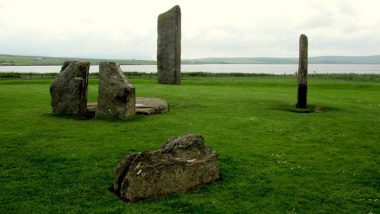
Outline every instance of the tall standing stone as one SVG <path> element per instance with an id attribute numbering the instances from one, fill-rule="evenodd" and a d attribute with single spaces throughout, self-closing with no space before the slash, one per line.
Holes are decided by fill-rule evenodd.
<path id="1" fill-rule="evenodd" d="M 307 35 L 301 34 L 299 44 L 299 59 L 298 78 L 297 83 L 298 87 L 297 104 L 296 108 L 307 108 L 307 82 L 308 62 L 308 40 L 306 36 Z"/>
<path id="2" fill-rule="evenodd" d="M 181 12 L 180 7 L 177 5 L 168 11 L 159 15 L 158 18 L 158 28 L 157 51 L 157 59 L 158 79 L 158 83 L 165 84 L 181 84 L 181 68 L 180 70 L 181 62 Z"/>
<path id="3" fill-rule="evenodd" d="M 74 115 L 80 117 L 85 117 L 86 113 L 87 105 L 87 91 L 90 62 L 70 61 L 66 61 L 63 65 L 60 72 L 57 76 L 53 82 L 50 87 L 51 100 L 52 112 L 56 114 L 65 114 Z"/>
<path id="4" fill-rule="evenodd" d="M 96 112 L 96 116 L 122 118 L 122 119 L 135 114 L 135 105 L 136 101 L 135 92 L 135 88 L 130 84 L 129 84 L 127 79 L 123 73 L 119 65 L 113 62 L 101 62 L 99 66 L 99 79 L 98 96 L 98 100 Z"/>

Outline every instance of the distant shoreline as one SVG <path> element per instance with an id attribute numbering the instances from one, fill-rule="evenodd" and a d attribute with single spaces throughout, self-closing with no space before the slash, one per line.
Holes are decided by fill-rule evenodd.
<path id="1" fill-rule="evenodd" d="M 213 73 L 261 73 L 278 75 L 289 74 L 293 74 L 297 72 L 298 68 L 298 64 L 181 64 L 181 73 L 196 73 L 200 72 Z M 317 74 L 324 73 L 348 73 L 371 74 L 380 74 L 380 64 L 309 64 L 309 73 Z M 31 65 L 33 66 L 24 65 L 22 66 L 0 66 L 0 73 L 14 72 L 23 73 L 58 73 L 61 69 L 62 65 Z M 124 72 L 132 72 L 153 73 L 157 72 L 157 65 L 123 65 L 122 63 L 121 68 Z M 91 64 L 89 72 L 92 73 L 97 73 L 99 70 L 99 65 Z"/>
<path id="2" fill-rule="evenodd" d="M 181 63 L 181 65 L 297 65 L 297 63 Z M 309 65 L 380 65 L 380 61 L 379 63 L 334 63 L 330 62 L 332 63 L 309 63 Z M 24 64 L 20 65 L 14 64 L 0 64 L 0 67 L 4 67 L 8 66 L 12 67 L 25 66 L 62 66 L 62 64 Z M 157 65 L 155 64 L 124 64 L 120 63 L 118 64 L 127 66 L 131 65 L 136 66 Z M 95 64 L 89 63 L 92 65 L 98 66 L 100 64 Z"/>
<path id="3" fill-rule="evenodd" d="M 124 65 L 157 65 L 155 60 L 122 59 L 103 59 L 87 58 L 65 57 L 54 57 L 32 56 L 24 56 L 14 55 L 0 54 L 0 66 L 48 66 L 61 65 L 66 61 L 78 60 L 83 61 L 88 61 L 93 65 L 99 65 L 100 62 L 105 61 L 112 61 Z M 238 57 L 230 58 L 208 57 L 209 58 L 189 59 L 182 59 L 182 65 L 198 65 L 213 64 L 217 65 L 226 64 L 298 64 L 298 58 L 289 58 L 267 57 Z M 380 55 L 374 55 L 370 56 L 325 56 L 309 57 L 309 64 L 380 64 Z"/>

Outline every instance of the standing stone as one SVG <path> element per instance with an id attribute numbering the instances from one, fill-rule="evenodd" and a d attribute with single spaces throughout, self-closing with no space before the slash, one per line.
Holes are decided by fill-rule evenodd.
<path id="1" fill-rule="evenodd" d="M 65 114 L 74 115 L 79 117 L 84 118 L 86 114 L 87 104 L 87 91 L 90 62 L 70 61 L 66 61 L 63 65 L 60 72 L 57 76 L 53 82 L 50 87 L 51 100 L 52 112 L 56 114 Z"/>
<path id="2" fill-rule="evenodd" d="M 181 62 L 181 12 L 180 7 L 177 5 L 168 11 L 159 15 L 158 18 L 158 29 L 157 52 L 157 59 L 158 79 L 158 83 L 163 84 L 181 84 L 181 68 L 180 70 Z"/>
<path id="3" fill-rule="evenodd" d="M 170 139 L 161 146 L 160 150 L 149 152 L 144 152 L 134 153 L 127 156 L 121 161 L 116 170 L 113 185 L 113 191 L 122 199 L 129 202 L 135 202 L 142 199 L 151 198 L 155 198 L 170 194 L 185 192 L 204 185 L 219 179 L 219 163 L 218 154 L 204 143 L 203 137 L 199 135 L 191 134 Z"/>
<path id="4" fill-rule="evenodd" d="M 297 83 L 298 87 L 297 104 L 296 108 L 307 108 L 307 82 L 308 62 L 308 40 L 306 36 L 307 35 L 301 34 L 300 38 L 299 47 L 299 58 L 298 79 Z"/>
<path id="5" fill-rule="evenodd" d="M 98 99 L 96 112 L 96 116 L 122 118 L 122 119 L 135 114 L 135 105 L 136 101 L 135 94 L 135 88 L 130 84 L 129 84 L 127 79 L 123 73 L 119 65 L 113 62 L 101 62 L 99 66 L 99 76 Z"/>

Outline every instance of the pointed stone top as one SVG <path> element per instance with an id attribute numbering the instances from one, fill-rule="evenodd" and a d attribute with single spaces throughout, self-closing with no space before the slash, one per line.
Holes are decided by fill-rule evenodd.
<path id="1" fill-rule="evenodd" d="M 117 62 L 108 61 L 104 61 L 99 63 L 99 74 L 105 72 L 110 74 L 106 74 L 108 75 L 115 75 L 120 78 L 127 82 L 128 82 L 128 80 L 121 69 L 120 64 L 116 63 Z M 101 74 L 100 76 L 102 76 Z"/>
<path id="2" fill-rule="evenodd" d="M 80 68 L 81 67 L 84 70 L 89 70 L 90 62 L 78 61 L 79 60 L 74 60 L 72 61 L 65 61 L 62 66 L 61 69 L 61 71 L 65 70 L 70 64 L 78 64 Z"/>
<path id="3" fill-rule="evenodd" d="M 115 62 L 109 61 L 103 61 L 99 63 L 99 66 L 110 66 L 114 69 L 119 66 L 119 64 Z"/>
<path id="4" fill-rule="evenodd" d="M 175 5 L 174 7 L 169 10 L 170 11 L 174 11 L 181 12 L 180 6 L 179 5 Z"/>
<path id="5" fill-rule="evenodd" d="M 112 64 L 117 65 L 118 63 L 111 61 L 103 61 L 98 64 Z"/>
<path id="6" fill-rule="evenodd" d="M 176 5 L 167 11 L 159 15 L 159 20 L 160 18 L 161 17 L 165 17 L 170 14 L 176 15 L 181 14 L 181 10 L 179 5 Z"/>

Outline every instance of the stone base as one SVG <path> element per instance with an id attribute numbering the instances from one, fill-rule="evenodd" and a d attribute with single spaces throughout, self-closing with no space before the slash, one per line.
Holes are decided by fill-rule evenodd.
<path id="1" fill-rule="evenodd" d="M 309 105 L 308 104 L 306 108 L 298 108 L 297 105 L 293 105 L 295 106 L 291 106 L 289 110 L 292 112 L 299 113 L 322 113 L 323 111 L 321 106 Z"/>
<path id="2" fill-rule="evenodd" d="M 169 110 L 168 102 L 162 99 L 156 98 L 136 97 L 136 114 L 150 115 L 163 113 L 164 112 L 168 112 Z M 87 110 L 90 112 L 94 112 L 96 111 L 97 103 L 95 102 L 93 103 L 88 103 L 87 106 Z"/>

